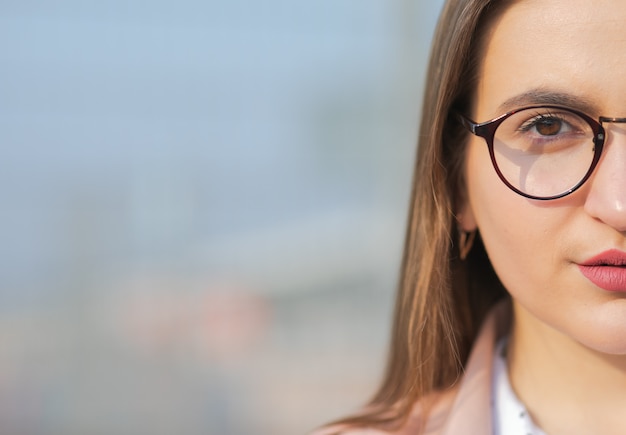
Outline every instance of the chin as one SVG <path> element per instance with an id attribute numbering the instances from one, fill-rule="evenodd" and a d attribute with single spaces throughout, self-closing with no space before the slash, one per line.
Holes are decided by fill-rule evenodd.
<path id="1" fill-rule="evenodd" d="M 591 326 L 585 330 L 584 336 L 578 338 L 578 341 L 583 345 L 593 350 L 604 354 L 615 355 L 615 356 L 622 355 L 626 356 L 626 317 L 622 317 L 618 322 L 602 321 L 601 325 Z"/>
<path id="2" fill-rule="evenodd" d="M 626 340 L 622 339 L 616 342 L 610 341 L 605 341 L 598 343 L 586 343 L 582 342 L 583 345 L 593 350 L 603 354 L 617 356 L 626 356 Z"/>

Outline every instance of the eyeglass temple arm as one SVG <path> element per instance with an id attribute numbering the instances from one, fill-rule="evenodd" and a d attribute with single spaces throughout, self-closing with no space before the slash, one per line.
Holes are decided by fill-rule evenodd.
<path id="1" fill-rule="evenodd" d="M 599 121 L 602 125 L 602 123 L 626 123 L 626 118 L 608 117 L 601 116 L 599 117 Z"/>
<path id="2" fill-rule="evenodd" d="M 468 119 L 464 116 L 460 114 L 457 113 L 456 116 L 460 123 L 468 130 L 473 134 L 477 135 L 476 128 L 477 128 L 479 124 L 473 122 Z"/>

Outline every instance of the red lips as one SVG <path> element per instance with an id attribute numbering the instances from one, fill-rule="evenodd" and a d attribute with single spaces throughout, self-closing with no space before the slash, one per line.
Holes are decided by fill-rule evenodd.
<path id="1" fill-rule="evenodd" d="M 600 253 L 600 254 L 593 257 L 578 265 L 579 269 L 584 276 L 597 286 L 607 291 L 616 292 L 626 292 L 626 252 L 614 249 Z"/>

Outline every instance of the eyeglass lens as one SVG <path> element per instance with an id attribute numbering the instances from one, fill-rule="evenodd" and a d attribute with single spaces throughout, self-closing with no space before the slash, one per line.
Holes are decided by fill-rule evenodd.
<path id="1" fill-rule="evenodd" d="M 565 109 L 552 107 L 547 108 L 535 107 L 517 112 L 504 120 L 496 129 L 493 140 L 493 159 L 503 178 L 514 188 L 526 194 L 539 198 L 556 196 L 573 188 L 583 179 L 591 167 L 594 157 L 594 131 L 587 121 L 576 114 Z"/>

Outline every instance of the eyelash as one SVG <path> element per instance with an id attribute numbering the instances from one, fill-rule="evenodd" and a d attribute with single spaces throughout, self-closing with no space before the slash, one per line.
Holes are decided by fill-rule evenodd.
<path id="1" fill-rule="evenodd" d="M 550 120 L 557 120 L 562 122 L 567 123 L 564 117 L 561 115 L 549 112 L 544 114 L 538 114 L 532 118 L 524 122 L 518 129 L 519 131 L 523 132 L 527 132 L 534 127 L 540 122 L 547 119 Z"/>

